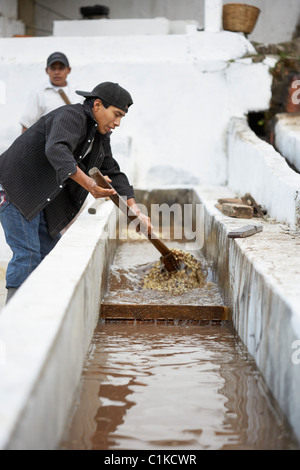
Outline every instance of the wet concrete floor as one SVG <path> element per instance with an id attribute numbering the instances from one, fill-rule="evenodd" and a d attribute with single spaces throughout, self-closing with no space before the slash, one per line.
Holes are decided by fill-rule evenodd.
<path id="1" fill-rule="evenodd" d="M 149 320 L 148 321 L 110 322 L 102 320 L 95 332 L 90 351 L 85 364 L 77 396 L 59 448 L 82 450 L 192 450 L 259 449 L 280 450 L 299 449 L 298 443 L 267 388 L 252 358 L 236 335 L 230 322 L 211 322 L 204 326 L 188 320 Z M 130 247 L 122 245 L 118 251 L 111 271 L 110 288 L 105 301 L 131 303 L 137 298 L 147 303 L 150 295 L 155 311 L 155 303 L 162 302 L 161 294 L 146 293 L 137 287 L 137 279 L 141 274 L 141 270 L 136 268 L 137 260 Z M 206 293 L 192 292 L 178 298 L 166 297 L 165 302 L 175 302 L 179 305 L 198 302 L 221 304 L 222 300 L 216 286 L 211 283 L 210 274 L 207 279 L 211 284 Z M 146 264 L 157 256 L 156 252 L 148 252 L 149 244 L 141 245 L 138 258 Z"/>

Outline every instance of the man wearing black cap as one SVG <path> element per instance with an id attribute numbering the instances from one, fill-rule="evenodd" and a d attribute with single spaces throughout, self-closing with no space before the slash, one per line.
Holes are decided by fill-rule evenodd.
<path id="1" fill-rule="evenodd" d="M 42 116 L 55 109 L 66 104 L 82 102 L 67 78 L 71 71 L 68 59 L 62 52 L 54 52 L 48 57 L 46 67 L 46 72 L 49 78 L 47 82 L 43 84 L 31 93 L 26 107 L 20 119 L 23 132 L 34 123 Z"/>
<path id="2" fill-rule="evenodd" d="M 14 255 L 8 265 L 6 276 L 6 286 L 8 290 L 8 299 L 56 244 L 62 231 L 78 213 L 89 192 L 96 198 L 106 197 L 117 192 L 127 199 L 128 203 L 150 229 L 151 225 L 150 219 L 142 214 L 136 204 L 133 189 L 125 175 L 112 155 L 110 143 L 110 134 L 118 126 L 133 102 L 130 94 L 118 84 L 110 82 L 104 82 L 95 87 L 91 92 L 78 91 L 77 93 L 86 98 L 83 104 L 66 105 L 43 116 L 24 133 L 17 138 L 6 152 L 0 155 L 0 183 L 4 187 L 0 194 L 0 220 L 4 230 L 6 240 Z M 114 189 L 105 189 L 98 186 L 88 173 L 92 167 L 98 167 L 111 183 Z"/>

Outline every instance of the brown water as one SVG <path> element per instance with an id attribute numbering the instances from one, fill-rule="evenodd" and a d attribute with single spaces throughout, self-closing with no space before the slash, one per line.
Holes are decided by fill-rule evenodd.
<path id="1" fill-rule="evenodd" d="M 228 326 L 212 326 L 128 324 L 103 324 L 98 327 L 93 340 L 93 347 L 85 365 L 81 381 L 81 389 L 60 447 L 62 449 L 126 450 L 207 449 L 292 449 L 298 447 L 289 429 L 269 395 L 262 379 L 252 359 Z"/>
<path id="2" fill-rule="evenodd" d="M 116 252 L 113 264 L 110 267 L 109 286 L 108 291 L 103 300 L 110 303 L 160 304 L 195 305 L 223 305 L 223 301 L 217 285 L 213 281 L 213 272 L 211 267 L 200 253 L 189 249 L 189 243 L 176 242 L 172 241 L 167 243 L 170 249 L 175 248 L 189 252 L 202 263 L 204 269 L 207 273 L 207 281 L 204 287 L 193 289 L 188 289 L 185 293 L 175 296 L 171 293 L 162 292 L 149 289 L 143 289 L 141 281 L 153 264 L 159 260 L 160 254 L 148 241 L 122 242 Z"/>
<path id="3" fill-rule="evenodd" d="M 108 450 L 135 450 L 270 449 L 295 449 L 298 445 L 267 389 L 255 363 L 234 333 L 231 324 L 199 326 L 190 323 L 170 324 L 154 323 L 101 323 L 96 330 L 84 368 L 79 391 L 60 446 L 61 449 Z M 109 289 L 104 301 L 114 303 L 143 303 L 150 304 L 175 303 L 179 306 L 184 304 L 221 305 L 222 299 L 217 287 L 213 282 L 212 271 L 199 254 L 195 254 L 205 264 L 208 273 L 206 289 L 192 289 L 179 297 L 142 289 L 139 281 L 151 263 L 159 258 L 156 250 L 147 242 L 121 243 L 111 267 Z M 189 247 L 181 243 L 180 248 L 184 250 Z"/>

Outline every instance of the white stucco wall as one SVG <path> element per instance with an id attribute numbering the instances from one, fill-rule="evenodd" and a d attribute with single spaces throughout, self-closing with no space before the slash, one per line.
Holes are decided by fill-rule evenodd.
<path id="1" fill-rule="evenodd" d="M 176 34 L 185 34 L 191 25 L 195 31 L 199 25 L 194 21 L 170 21 L 165 18 L 156 18 L 154 19 L 114 19 L 116 20 L 106 19 L 62 21 L 62 20 L 53 22 L 53 36 L 108 36 L 139 35 L 153 35 Z"/>
<path id="2" fill-rule="evenodd" d="M 204 226 L 205 234 L 204 255 L 214 267 L 227 305 L 232 305 L 233 323 L 238 334 L 255 360 L 258 367 L 263 375 L 267 385 L 293 428 L 298 439 L 300 439 L 300 417 L 299 394 L 300 382 L 299 365 L 295 357 L 295 349 L 300 337 L 300 298 L 298 286 L 300 281 L 299 262 L 300 262 L 299 239 L 279 224 L 257 219 L 257 225 L 262 226 L 263 231 L 251 237 L 230 239 L 228 233 L 249 224 L 249 219 L 241 219 L 224 216 L 216 207 L 217 200 L 221 197 L 234 197 L 236 192 L 230 192 L 228 187 L 202 188 L 197 191 L 199 199 L 205 205 Z M 267 181 L 267 171 L 262 172 L 258 160 L 254 158 L 252 167 L 257 170 L 256 174 L 250 172 L 252 176 L 261 175 L 263 180 Z M 247 151 L 239 154 L 240 160 L 247 156 Z M 245 166 L 244 175 L 249 171 L 250 164 Z M 276 202 L 280 199 L 275 196 Z"/>
<path id="3" fill-rule="evenodd" d="M 300 175 L 291 169 L 284 158 L 275 150 L 273 146 L 257 137 L 254 132 L 250 129 L 245 119 L 237 118 L 232 118 L 228 132 L 229 187 L 239 195 L 242 196 L 246 193 L 251 193 L 257 203 L 263 205 L 267 210 L 268 216 L 274 219 L 278 222 L 288 224 L 293 229 L 298 229 L 300 224 L 300 198 L 299 194 L 300 182 Z"/>

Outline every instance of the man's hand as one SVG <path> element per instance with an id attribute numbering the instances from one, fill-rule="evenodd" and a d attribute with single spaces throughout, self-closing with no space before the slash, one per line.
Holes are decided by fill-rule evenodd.
<path id="1" fill-rule="evenodd" d="M 142 223 L 140 226 L 137 226 L 136 231 L 139 232 L 143 233 L 146 237 L 148 233 L 150 235 L 153 229 L 153 226 L 151 222 L 150 218 L 142 213 L 140 213 L 139 216 L 138 216 Z"/>
<path id="2" fill-rule="evenodd" d="M 108 197 L 111 195 L 116 194 L 116 191 L 113 189 L 109 189 L 103 188 L 97 185 L 93 178 L 89 178 L 92 180 L 91 185 L 89 191 L 93 196 L 93 197 L 97 199 L 98 198 Z M 111 180 L 108 176 L 104 176 L 104 177 L 110 184 Z"/>
<path id="3" fill-rule="evenodd" d="M 149 217 L 143 214 L 136 203 L 134 198 L 127 199 L 127 203 L 130 208 L 138 217 L 141 221 L 141 224 L 138 224 L 135 231 L 143 233 L 146 236 L 152 232 L 153 228 L 151 221 Z"/>
<path id="4" fill-rule="evenodd" d="M 116 191 L 113 189 L 108 189 L 98 186 L 94 179 L 85 174 L 78 166 L 77 168 L 77 172 L 70 176 L 70 178 L 83 187 L 92 194 L 94 198 L 98 199 L 99 198 L 103 198 L 108 197 L 111 195 L 116 194 Z M 110 178 L 106 176 L 105 175 L 105 179 L 109 182 L 111 182 Z"/>
<path id="5" fill-rule="evenodd" d="M 98 186 L 94 179 L 85 174 L 78 166 L 77 171 L 69 177 L 83 187 L 92 194 L 94 198 L 105 198 L 117 193 L 115 189 L 108 189 Z M 149 217 L 143 214 L 137 205 L 134 198 L 130 198 L 126 201 L 131 210 L 137 215 L 141 222 L 137 227 L 137 232 L 142 232 L 144 235 L 151 234 L 153 227 L 151 221 Z M 106 180 L 110 183 L 111 181 L 108 176 L 104 176 Z"/>

